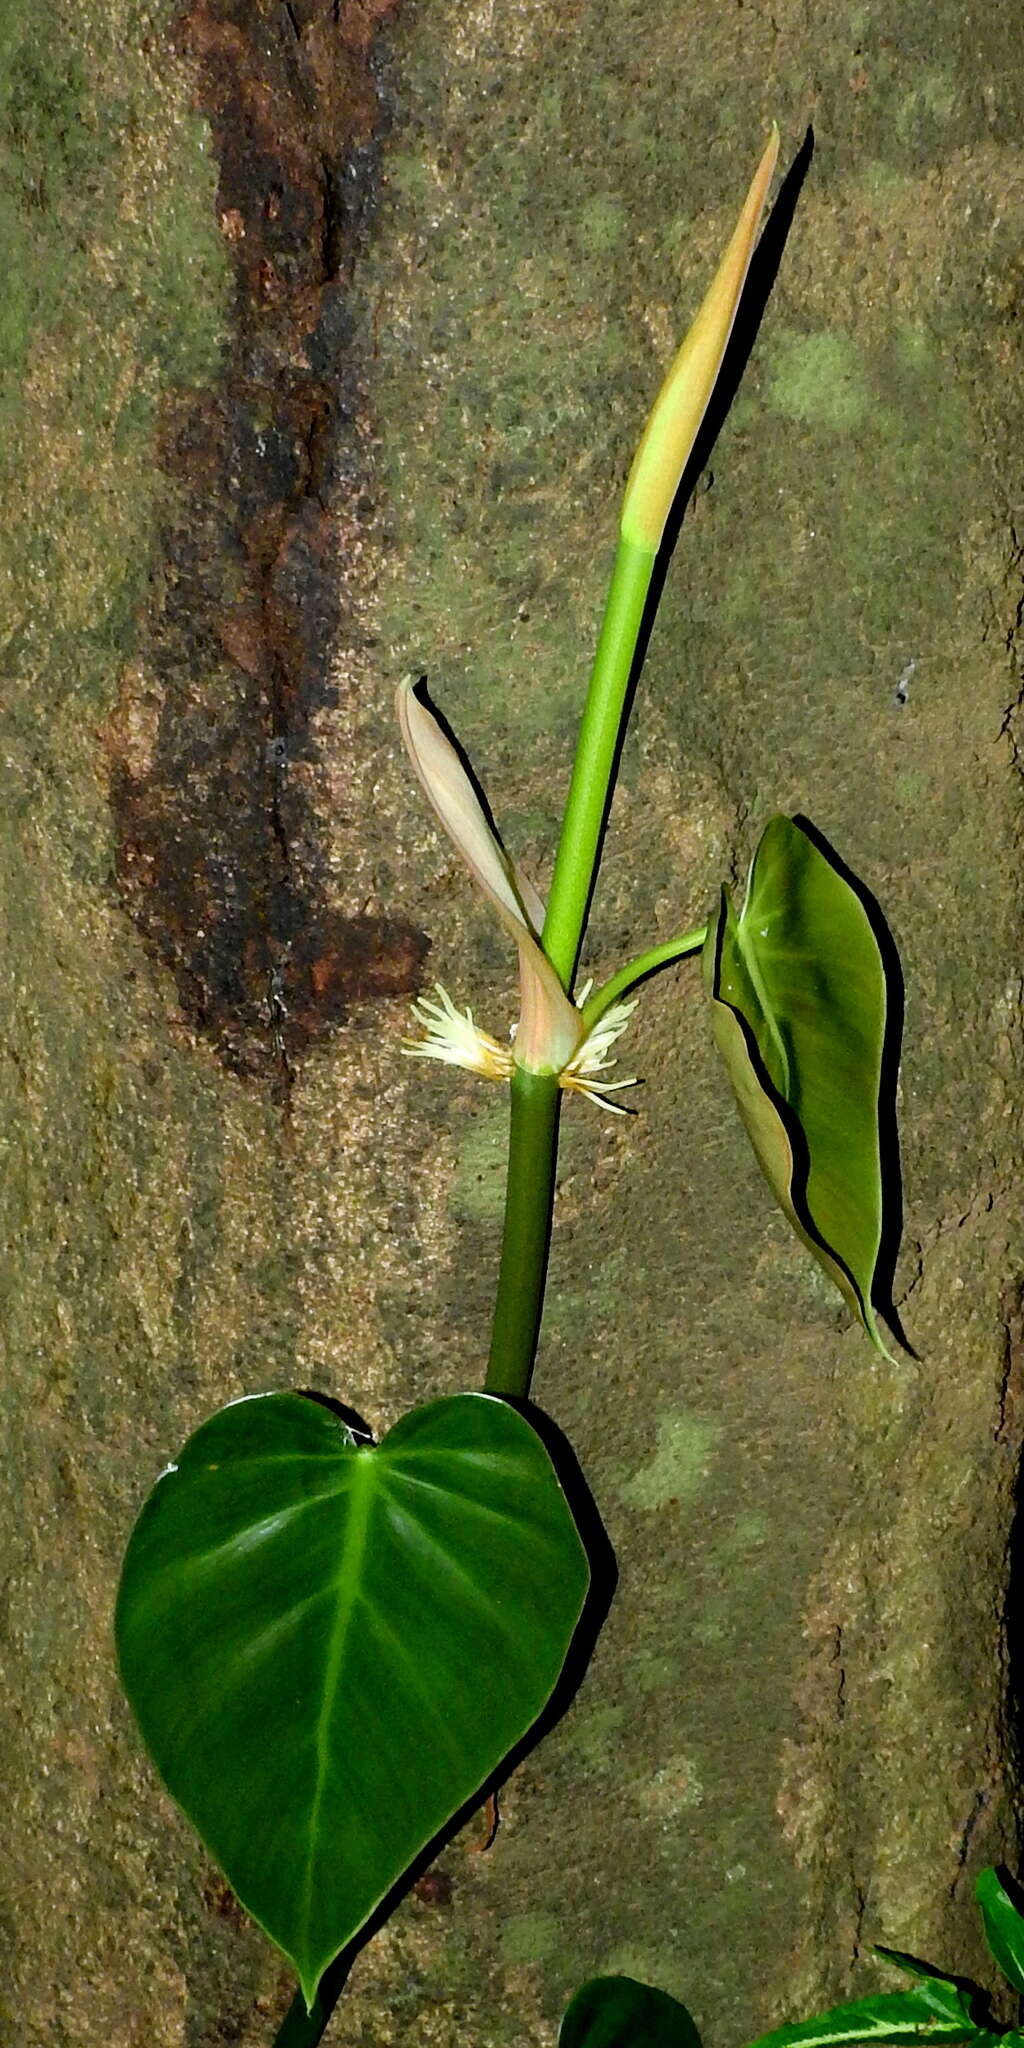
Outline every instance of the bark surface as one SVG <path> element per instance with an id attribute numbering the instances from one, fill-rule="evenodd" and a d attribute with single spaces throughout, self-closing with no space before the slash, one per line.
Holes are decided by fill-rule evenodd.
<path id="1" fill-rule="evenodd" d="M 907 1230 L 897 1300 L 920 1360 L 879 1361 L 772 1208 L 733 1112 L 692 963 L 650 986 L 622 1054 L 647 1085 L 628 1124 L 568 1105 L 550 1296 L 535 1391 L 577 1448 L 619 1557 L 620 1587 L 590 1673 L 565 1722 L 514 1776 L 492 1848 L 486 1816 L 453 1844 L 359 1961 L 329 2041 L 550 2048 L 566 1997 L 588 1974 L 624 1970 L 684 1996 L 717 2048 L 880 1979 L 874 1940 L 986 1978 L 970 1890 L 981 1863 L 1015 1859 L 1013 1514 L 1022 1429 L 1021 840 L 1024 27 L 998 10 L 948 0 L 839 6 L 566 0 L 198 0 L 181 14 L 127 0 L 59 0 L 45 26 L 18 0 L 0 33 L 2 763 L 0 1019 L 6 1480 L 1 1497 L 4 2038 L 19 2048 L 262 2048 L 293 1987 L 154 1781 L 117 1688 L 109 1628 L 120 1557 L 141 1498 L 186 1435 L 219 1403 L 272 1386 L 328 1389 L 384 1430 L 411 1403 L 481 1382 L 499 1242 L 506 1105 L 500 1090 L 399 1058 L 411 995 L 436 975 L 497 1034 L 514 1014 L 514 965 L 399 759 L 391 696 L 401 673 L 424 670 L 479 768 L 515 858 L 546 882 L 630 453 L 661 374 L 714 266 L 773 115 L 791 160 L 812 122 L 816 147 L 748 373 L 683 528 L 625 751 L 584 967 L 595 974 L 704 917 L 775 809 L 806 811 L 880 898 L 900 948 L 908 990 L 902 1107 Z"/>

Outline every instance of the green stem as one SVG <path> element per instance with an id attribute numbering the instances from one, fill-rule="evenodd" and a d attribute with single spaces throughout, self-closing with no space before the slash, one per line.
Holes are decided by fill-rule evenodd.
<path id="1" fill-rule="evenodd" d="M 705 943 L 708 929 L 706 925 L 688 932 L 651 949 L 627 963 L 593 993 L 583 1006 L 582 1013 L 586 1029 L 590 1031 L 611 1006 L 639 982 L 661 968 L 700 950 Z"/>
<path id="2" fill-rule="evenodd" d="M 315 1996 L 312 2010 L 307 2012 L 305 1997 L 301 1989 L 297 1990 L 280 2029 L 275 2037 L 274 2048 L 316 2048 L 323 2036 L 344 1986 L 340 1982 L 336 1989 L 329 1989 L 331 1972 L 327 1972 Z"/>
<path id="3" fill-rule="evenodd" d="M 571 988 L 596 869 L 603 826 L 631 675 L 655 563 L 654 554 L 620 538 L 578 741 L 543 932 L 543 947 L 567 991 Z M 559 1092 L 556 1075 L 538 1075 L 516 1068 L 512 1083 L 510 1141 L 504 1231 L 486 1390 L 523 1397 L 529 1393 L 543 1306 L 557 1161 Z"/>
<path id="4" fill-rule="evenodd" d="M 544 949 L 567 989 L 571 989 L 593 881 L 630 678 L 656 557 L 632 543 L 620 538 L 577 745 L 570 788 L 562 826 L 543 933 Z"/>
<path id="5" fill-rule="evenodd" d="M 536 1074 L 516 1066 L 511 1083 L 510 1139 L 502 1252 L 485 1391 L 524 1397 L 528 1396 L 542 1312 L 554 1195 L 560 1097 L 557 1074 Z"/>

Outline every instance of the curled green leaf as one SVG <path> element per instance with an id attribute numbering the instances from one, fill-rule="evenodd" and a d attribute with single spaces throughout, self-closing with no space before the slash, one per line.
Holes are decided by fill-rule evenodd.
<path id="1" fill-rule="evenodd" d="M 885 1352 L 875 1315 L 880 1312 L 903 1341 L 890 1292 L 902 1221 L 895 1095 L 902 1024 L 902 981 L 896 949 L 875 900 L 807 819 L 776 816 L 768 823 L 755 853 L 743 908 L 737 915 L 727 892 L 704 947 L 705 978 L 712 998 L 714 1030 L 748 1135 L 766 1178 L 789 1221 L 860 1318 L 873 1343 Z"/>

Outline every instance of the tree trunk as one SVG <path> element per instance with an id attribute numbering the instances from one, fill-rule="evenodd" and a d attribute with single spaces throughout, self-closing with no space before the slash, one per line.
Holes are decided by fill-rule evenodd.
<path id="1" fill-rule="evenodd" d="M 11 1 L 5 26 L 0 611 L 3 620 L 4 1384 L 9 1455 L 2 1502 L 7 2029 L 17 2048 L 202 2048 L 269 2045 L 293 1983 L 156 1784 L 118 1689 L 109 1626 L 120 1558 L 141 1499 L 188 1432 L 225 1400 L 272 1387 L 327 1388 L 384 1428 L 414 1401 L 481 1384 L 497 1263 L 507 1105 L 502 1091 L 400 1058 L 410 996 L 436 976 L 499 1036 L 513 1014 L 513 966 L 400 759 L 390 703 L 399 676 L 423 669 L 481 771 L 514 855 L 546 882 L 630 453 L 663 370 L 711 275 L 773 116 L 790 162 L 812 122 L 816 146 L 748 371 L 682 531 L 626 746 L 584 964 L 594 974 L 705 917 L 774 810 L 806 811 L 881 900 L 901 951 L 908 993 L 901 1108 L 907 1228 L 897 1296 L 918 1359 L 879 1360 L 772 1207 L 731 1106 L 692 961 L 647 988 L 622 1058 L 648 1084 L 629 1123 L 569 1102 L 536 1396 L 571 1437 L 617 1550 L 621 1583 L 591 1669 L 567 1718 L 510 1781 L 494 1846 L 469 1827 L 361 1957 L 328 2041 L 540 2048 L 586 1975 L 625 1970 L 683 1996 L 717 2048 L 883 1978 L 875 1940 L 986 1977 L 970 1890 L 981 1864 L 1016 1857 L 1006 1613 L 1021 1418 L 1020 657 L 1024 29 L 1013 13 L 951 0 L 891 7 L 478 0 L 193 0 L 181 15 L 123 0 Z"/>

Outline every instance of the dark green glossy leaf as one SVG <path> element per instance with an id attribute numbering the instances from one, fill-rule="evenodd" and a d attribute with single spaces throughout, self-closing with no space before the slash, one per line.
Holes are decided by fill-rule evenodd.
<path id="1" fill-rule="evenodd" d="M 590 1573 L 585 1550 L 548 1451 L 524 1414 L 487 1394 L 456 1395 L 413 1411 L 375 1448 L 360 1440 L 332 1408 L 301 1395 L 275 1394 L 238 1402 L 201 1426 L 150 1495 L 130 1541 L 118 1601 L 117 1636 L 123 1683 L 157 1767 L 246 1907 L 295 1964 L 308 2002 L 323 1971 L 449 1821 L 471 1800 L 543 1712 L 559 1679 L 587 1595 Z"/>
<path id="2" fill-rule="evenodd" d="M 929 1979 L 914 1990 L 869 1996 L 758 2037 L 750 2048 L 829 2048 L 829 2044 L 856 2043 L 924 2044 L 933 2041 L 974 2040 L 976 2033 L 963 1994 L 945 1980 Z"/>
<path id="3" fill-rule="evenodd" d="M 993 1867 L 987 1867 L 978 1876 L 975 1894 L 981 1910 L 986 1940 L 991 1953 L 1007 1980 L 1018 1993 L 1024 1993 L 1024 1921 Z"/>
<path id="4" fill-rule="evenodd" d="M 563 2017 L 558 2038 L 559 2048 L 702 2048 L 696 2025 L 685 2007 L 666 1993 L 621 1975 L 592 1979 L 575 1994 Z"/>
<path id="5" fill-rule="evenodd" d="M 715 1034 L 756 1156 L 784 1213 L 861 1319 L 874 1344 L 885 1351 L 875 1318 L 876 1307 L 894 1321 L 888 1290 L 899 1232 L 899 1177 L 894 1104 L 902 1004 L 898 959 L 873 900 L 807 820 L 777 816 L 767 825 L 752 863 L 745 904 L 738 916 L 724 891 L 720 916 L 704 947 L 705 973 L 712 997 Z"/>

